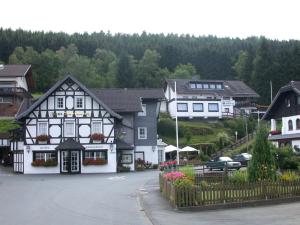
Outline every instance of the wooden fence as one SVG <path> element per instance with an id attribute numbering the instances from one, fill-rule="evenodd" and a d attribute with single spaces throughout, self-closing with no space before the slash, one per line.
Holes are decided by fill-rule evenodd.
<path id="1" fill-rule="evenodd" d="M 259 201 L 266 201 L 276 199 L 286 199 L 300 196 L 300 180 L 290 182 L 284 181 L 265 181 L 253 183 L 246 183 L 236 184 L 228 182 L 218 183 L 212 183 L 205 185 L 194 185 L 190 187 L 176 187 L 171 182 L 166 180 L 160 174 L 160 189 L 164 197 L 168 199 L 173 207 L 179 208 L 194 207 L 201 207 L 218 205 L 223 204 L 223 205 L 235 203 L 243 203 Z"/>

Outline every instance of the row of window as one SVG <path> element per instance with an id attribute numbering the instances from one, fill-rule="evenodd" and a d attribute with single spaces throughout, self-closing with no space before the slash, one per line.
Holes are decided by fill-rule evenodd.
<path id="1" fill-rule="evenodd" d="M 188 103 L 177 103 L 177 111 L 180 112 L 188 112 Z M 193 112 L 203 112 L 204 110 L 204 108 L 203 103 L 193 103 Z M 219 110 L 219 104 L 217 103 L 208 103 L 208 111 L 211 112 L 218 112 Z"/>
<path id="2" fill-rule="evenodd" d="M 220 83 L 190 83 L 190 88 L 195 89 L 222 89 L 222 84 Z"/>
<path id="3" fill-rule="evenodd" d="M 291 131 L 293 130 L 293 122 L 294 121 L 290 120 L 288 122 L 288 130 Z M 300 119 L 296 119 L 296 130 L 300 130 Z"/>
<path id="4" fill-rule="evenodd" d="M 83 109 L 84 107 L 84 97 L 82 96 L 75 96 L 75 108 L 78 109 Z M 59 109 L 64 109 L 65 107 L 65 97 L 61 96 L 63 97 L 56 97 L 56 108 Z"/>
<path id="5" fill-rule="evenodd" d="M 285 101 L 286 107 L 291 107 L 291 99 L 290 98 L 286 98 Z M 300 105 L 300 96 L 296 96 L 296 99 L 295 100 L 297 105 Z"/>
<path id="6" fill-rule="evenodd" d="M 75 121 L 65 121 L 64 124 L 64 137 L 75 137 Z M 37 131 L 37 136 L 44 135 L 48 135 L 48 122 L 38 122 Z M 100 121 L 93 121 L 91 124 L 91 133 L 102 133 L 102 122 Z"/>
<path id="7" fill-rule="evenodd" d="M 33 152 L 33 161 L 37 160 L 41 161 L 45 161 L 52 160 L 57 161 L 57 152 Z M 83 159 L 91 159 L 95 160 L 99 159 L 103 159 L 107 160 L 107 151 L 105 150 L 96 150 L 94 151 L 85 151 L 83 157 Z"/>

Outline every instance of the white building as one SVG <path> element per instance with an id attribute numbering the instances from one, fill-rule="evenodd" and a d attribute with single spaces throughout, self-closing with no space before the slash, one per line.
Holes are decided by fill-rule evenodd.
<path id="1" fill-rule="evenodd" d="M 252 102 L 254 99 L 260 96 L 244 83 L 242 81 L 230 80 L 231 81 L 223 80 L 197 80 L 175 79 L 166 80 L 164 91 L 166 100 L 161 107 L 161 112 L 168 112 L 172 118 L 175 118 L 177 110 L 177 114 L 178 118 L 205 118 L 203 119 L 212 118 L 232 117 L 241 112 L 249 113 L 256 108 Z M 175 91 L 175 80 L 176 82 L 176 94 Z M 177 105 L 175 100 L 177 94 Z"/>
<path id="2" fill-rule="evenodd" d="M 154 164 L 158 162 L 158 155 L 156 139 L 156 129 L 157 115 L 156 108 L 152 110 L 151 104 L 158 103 L 163 94 L 162 90 L 156 89 L 149 92 L 134 90 L 127 94 L 119 90 L 90 90 L 70 75 L 57 83 L 38 100 L 27 109 L 19 113 L 16 119 L 23 125 L 21 129 L 14 132 L 14 137 L 11 145 L 14 155 L 14 171 L 28 174 L 45 173 L 101 173 L 116 172 L 118 164 L 129 166 L 133 171 L 136 155 Z M 146 122 L 138 122 L 140 116 L 137 114 L 144 114 L 141 120 Z M 151 139 L 155 135 L 155 144 Z M 118 92 L 122 94 L 116 99 Z M 123 105 L 128 102 L 129 106 Z"/>
<path id="3" fill-rule="evenodd" d="M 263 118 L 265 120 L 271 120 L 271 130 L 269 138 L 271 142 L 278 147 L 289 146 L 293 148 L 295 152 L 299 152 L 300 148 L 300 81 L 291 81 L 290 83 L 282 87 L 278 92 L 268 109 Z"/>

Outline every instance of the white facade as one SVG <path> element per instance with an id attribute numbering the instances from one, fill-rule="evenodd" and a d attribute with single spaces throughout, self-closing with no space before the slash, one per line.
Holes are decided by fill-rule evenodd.
<path id="1" fill-rule="evenodd" d="M 166 105 L 162 104 L 161 107 L 161 112 L 168 111 L 171 117 L 174 118 L 176 117 L 176 110 L 178 118 L 191 118 L 189 119 L 196 118 L 216 118 L 231 117 L 234 113 L 235 100 L 231 96 L 230 98 L 216 97 L 213 95 L 206 94 L 200 95 L 187 95 L 177 94 L 177 105 L 176 102 L 176 97 L 175 92 L 168 84 L 165 91 L 165 96 L 167 100 Z M 179 110 L 178 107 L 182 104 L 186 104 L 186 110 Z"/>
<path id="2" fill-rule="evenodd" d="M 31 111 L 24 118 L 25 126 L 24 143 L 16 142 L 12 143 L 12 148 L 16 154 L 23 154 L 23 169 L 18 169 L 17 172 L 22 172 L 25 174 L 73 172 L 80 173 L 107 173 L 116 172 L 117 165 L 116 148 L 114 132 L 114 127 L 115 119 L 97 100 L 92 97 L 75 82 L 68 79 L 45 98 Z M 72 149 L 56 149 L 70 138 L 81 147 Z M 57 162 L 57 166 L 38 166 L 32 163 L 40 162 L 45 162 L 51 160 Z M 105 136 L 102 141 L 96 141 L 91 139 L 93 134 Z M 98 159 L 101 160 L 102 164 L 94 165 Z M 48 137 L 46 141 L 40 139 L 44 136 Z"/>
<path id="3" fill-rule="evenodd" d="M 153 164 L 158 164 L 158 150 L 157 146 L 136 146 L 135 149 L 135 159 L 137 159 L 139 158 L 139 154 L 142 153 L 144 154 L 144 157 L 145 161 L 151 162 Z"/>

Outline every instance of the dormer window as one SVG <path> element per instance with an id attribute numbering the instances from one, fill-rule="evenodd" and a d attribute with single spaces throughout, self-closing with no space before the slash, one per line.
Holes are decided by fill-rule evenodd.
<path id="1" fill-rule="evenodd" d="M 209 85 L 207 84 L 203 84 L 203 88 L 205 89 L 209 89 Z"/>
<path id="2" fill-rule="evenodd" d="M 216 87 L 216 89 L 222 89 L 222 85 L 221 84 L 217 84 Z"/>
<path id="3" fill-rule="evenodd" d="M 196 84 L 194 83 L 190 83 L 190 88 L 195 89 L 196 88 Z"/>
<path id="4" fill-rule="evenodd" d="M 216 87 L 216 85 L 214 84 L 210 84 L 210 89 L 215 89 Z"/>
<path id="5" fill-rule="evenodd" d="M 202 89 L 203 87 L 204 86 L 200 83 L 197 84 L 197 89 Z"/>

